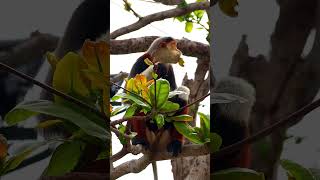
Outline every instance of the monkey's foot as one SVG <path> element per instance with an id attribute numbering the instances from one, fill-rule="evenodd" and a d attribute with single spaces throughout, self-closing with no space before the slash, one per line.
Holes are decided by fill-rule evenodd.
<path id="1" fill-rule="evenodd" d="M 167 150 L 168 152 L 172 152 L 172 155 L 176 157 L 176 155 L 177 157 L 180 152 L 181 154 L 182 144 L 181 142 L 177 140 L 173 140 L 169 145 L 168 143 Z"/>
<path id="2" fill-rule="evenodd" d="M 136 138 L 136 137 L 132 139 L 132 144 L 134 145 L 138 145 L 139 144 L 146 148 L 150 147 L 149 146 L 149 144 L 145 139 L 141 138 Z"/>

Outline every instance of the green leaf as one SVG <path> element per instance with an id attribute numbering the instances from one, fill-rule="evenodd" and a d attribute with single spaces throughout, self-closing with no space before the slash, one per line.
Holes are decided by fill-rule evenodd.
<path id="1" fill-rule="evenodd" d="M 180 115 L 168 117 L 168 119 L 170 119 L 172 121 L 181 121 L 188 122 L 193 121 L 193 117 L 189 115 L 185 114 L 181 115 Z"/>
<path id="2" fill-rule="evenodd" d="M 57 58 L 54 54 L 55 53 L 47 52 L 46 55 L 46 57 L 54 72 L 56 68 L 56 66 L 58 63 L 59 62 Z"/>
<path id="3" fill-rule="evenodd" d="M 204 142 L 200 139 L 202 138 L 199 138 L 195 132 L 195 131 L 188 123 L 184 122 L 173 122 L 175 129 L 181 134 L 192 142 L 198 144 L 204 144 Z"/>
<path id="4" fill-rule="evenodd" d="M 99 125 L 93 122 L 93 120 L 87 117 L 90 117 L 90 113 L 86 113 L 87 115 L 82 114 L 77 112 L 70 108 L 61 104 L 57 104 L 52 102 L 43 100 L 37 101 L 24 102 L 18 105 L 14 108 L 5 116 L 5 120 L 8 125 L 14 125 L 31 117 L 38 114 L 44 114 L 52 116 L 69 121 L 82 129 L 88 134 L 95 137 L 99 138 L 103 140 L 107 140 L 110 138 L 110 134 L 105 127 Z M 105 120 L 98 119 L 103 122 Z"/>
<path id="5" fill-rule="evenodd" d="M 185 20 L 185 16 L 179 16 L 174 18 L 176 19 L 180 22 L 186 21 Z"/>
<path id="6" fill-rule="evenodd" d="M 161 109 L 163 105 L 167 102 L 170 90 L 170 85 L 168 81 L 164 79 L 158 79 L 155 84 L 154 82 L 149 88 L 149 92 L 152 105 L 152 106 L 158 108 L 156 109 Z M 155 87 L 156 85 L 156 89 L 155 91 Z M 156 102 L 155 104 L 155 100 L 156 98 Z M 156 90 L 156 95 L 155 93 Z"/>
<path id="7" fill-rule="evenodd" d="M 150 105 L 145 102 L 144 103 L 141 99 L 137 97 L 137 95 L 131 93 L 127 94 L 128 93 L 119 93 L 115 95 L 112 99 L 112 101 L 118 100 L 120 98 L 127 99 L 131 100 L 138 105 L 144 107 L 148 109 L 151 109 Z"/>
<path id="8" fill-rule="evenodd" d="M 5 173 L 15 169 L 16 168 L 27 158 L 31 155 L 31 153 L 40 147 L 47 144 L 47 142 L 39 142 L 41 143 L 36 143 L 30 146 L 16 155 L 15 155 L 12 157 L 6 162 L 5 161 L 4 167 L 0 173 L 1 174 L 5 174 Z"/>
<path id="9" fill-rule="evenodd" d="M 231 17 L 236 17 L 238 16 L 238 12 L 235 9 L 235 8 L 238 4 L 238 1 L 236 0 L 219 0 L 219 6 L 220 8 L 224 13 L 225 14 Z"/>
<path id="10" fill-rule="evenodd" d="M 286 170 L 288 175 L 291 177 L 295 178 L 295 180 L 315 180 L 315 178 L 312 174 L 310 170 L 305 168 L 298 164 L 294 162 L 289 160 L 284 159 L 280 161 L 280 165 Z"/>
<path id="11" fill-rule="evenodd" d="M 54 88 L 67 94 L 76 94 L 85 97 L 89 96 L 89 91 L 85 84 L 81 75 L 81 70 L 85 64 L 83 60 L 80 55 L 77 54 L 72 52 L 70 52 L 62 58 L 56 65 L 56 68 L 53 75 L 53 79 L 52 84 L 53 88 Z M 58 96 L 55 96 L 55 101 L 65 101 L 65 100 Z"/>
<path id="12" fill-rule="evenodd" d="M 180 108 L 179 104 L 171 102 L 172 101 L 168 101 L 161 107 L 160 112 L 163 113 L 179 110 L 178 109 Z"/>
<path id="13" fill-rule="evenodd" d="M 200 118 L 200 126 L 203 131 L 203 133 L 204 133 L 206 137 L 208 137 L 210 132 L 210 116 L 200 112 L 198 112 L 198 114 Z"/>
<path id="14" fill-rule="evenodd" d="M 193 27 L 193 22 L 191 22 L 187 21 L 185 24 L 185 31 L 189 33 L 192 31 Z"/>
<path id="15" fill-rule="evenodd" d="M 126 130 L 126 126 L 122 125 L 124 124 L 119 124 L 119 125 L 118 129 L 120 133 L 119 139 L 122 145 L 123 143 L 123 145 L 127 144 L 127 141 L 124 136 Z"/>
<path id="16" fill-rule="evenodd" d="M 312 173 L 315 178 L 315 180 L 320 180 L 320 169 L 311 168 L 309 169 L 311 173 Z"/>
<path id="17" fill-rule="evenodd" d="M 222 140 L 221 136 L 217 135 L 219 134 L 214 133 L 210 133 L 210 151 L 211 153 L 215 152 L 219 150 L 222 144 Z"/>
<path id="18" fill-rule="evenodd" d="M 263 173 L 259 173 L 255 171 L 249 169 L 239 168 L 232 168 L 230 169 L 224 170 L 211 174 L 211 175 L 210 179 L 219 180 L 263 180 L 265 179 Z"/>
<path id="19" fill-rule="evenodd" d="M 124 110 L 128 108 L 128 106 L 123 106 L 119 107 L 115 109 L 111 112 L 111 116 L 114 116 L 118 114 Z"/>
<path id="20" fill-rule="evenodd" d="M 179 8 L 186 8 L 188 5 L 188 3 L 184 0 L 182 0 L 178 5 Z"/>
<path id="21" fill-rule="evenodd" d="M 129 107 L 126 111 L 124 117 L 124 118 L 128 118 L 133 116 L 135 113 L 138 107 L 136 104 L 133 104 L 130 106 Z"/>
<path id="22" fill-rule="evenodd" d="M 157 114 L 154 119 L 155 119 L 156 123 L 158 127 L 158 129 L 162 128 L 165 123 L 164 116 L 161 114 Z"/>
<path id="23" fill-rule="evenodd" d="M 153 65 L 152 61 L 150 59 L 146 58 L 145 60 L 144 58 L 144 62 L 148 65 L 150 66 Z"/>
<path id="24" fill-rule="evenodd" d="M 198 19 L 199 19 L 200 21 L 203 16 L 205 12 L 204 10 L 197 10 L 193 12 Z"/>
<path id="25" fill-rule="evenodd" d="M 157 79 L 158 78 L 158 74 L 157 74 L 154 72 L 150 73 L 152 74 L 153 79 Z"/>
<path id="26" fill-rule="evenodd" d="M 69 142 L 66 142 L 58 146 L 53 154 L 51 158 L 48 166 L 45 172 L 46 177 L 47 176 L 60 176 L 72 171 L 75 168 L 79 161 L 81 157 L 85 147 L 84 143 L 80 141 L 73 141 Z"/>
<path id="27" fill-rule="evenodd" d="M 61 120 L 46 120 L 48 121 L 45 121 L 38 123 L 39 124 L 35 127 L 39 128 L 46 128 L 57 125 L 58 124 L 60 124 L 64 122 Z"/>

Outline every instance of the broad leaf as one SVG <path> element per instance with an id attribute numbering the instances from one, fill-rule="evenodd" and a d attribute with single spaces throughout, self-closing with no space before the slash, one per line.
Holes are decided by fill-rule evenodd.
<path id="1" fill-rule="evenodd" d="M 75 168 L 79 161 L 81 157 L 85 147 L 84 143 L 80 141 L 73 141 L 69 142 L 66 142 L 58 146 L 53 154 L 51 158 L 48 166 L 45 172 L 46 177 L 47 176 L 60 176 L 72 171 Z"/>
<path id="2" fill-rule="evenodd" d="M 81 71 L 85 66 L 85 64 L 82 58 L 77 54 L 70 52 L 62 58 L 56 66 L 56 68 L 53 75 L 53 80 L 52 84 L 53 88 L 54 88 L 67 94 L 74 94 L 86 97 L 89 95 L 89 91 L 84 82 L 84 80 L 82 76 L 81 75 Z M 66 101 L 59 96 L 55 96 L 55 100 L 58 101 Z"/>
<path id="3" fill-rule="evenodd" d="M 132 104 L 126 111 L 124 117 L 125 118 L 132 117 L 135 113 L 138 107 L 136 104 Z"/>
<path id="4" fill-rule="evenodd" d="M 122 145 L 123 143 L 123 145 L 127 144 L 127 141 L 124 136 L 126 130 L 126 126 L 125 126 L 122 124 L 120 124 L 118 128 L 118 129 L 120 133 L 119 139 Z"/>
<path id="5" fill-rule="evenodd" d="M 114 116 L 122 112 L 128 108 L 128 106 L 122 106 L 120 107 L 119 107 L 115 109 L 111 112 L 111 116 Z"/>
<path id="6" fill-rule="evenodd" d="M 161 109 L 163 105 L 167 102 L 169 94 L 170 89 L 170 85 L 168 81 L 164 79 L 160 79 L 156 80 L 156 83 L 151 84 L 151 85 L 149 89 L 150 98 L 153 106 L 154 107 L 158 108 L 156 109 Z M 156 91 L 155 89 L 156 87 Z"/>
<path id="7" fill-rule="evenodd" d="M 24 102 L 18 105 L 13 109 L 5 116 L 5 120 L 8 125 L 14 125 L 31 117 L 38 114 L 44 114 L 56 117 L 62 119 L 64 119 L 76 125 L 82 129 L 88 134 L 92 136 L 97 137 L 103 140 L 108 140 L 111 134 L 103 127 L 98 125 L 88 118 L 89 114 L 86 116 L 85 115 L 75 111 L 68 107 L 61 104 L 56 104 L 49 101 L 40 100 L 38 101 Z"/>
<path id="8" fill-rule="evenodd" d="M 180 108 L 179 104 L 171 102 L 172 101 L 168 101 L 161 107 L 160 112 L 164 113 L 178 110 Z"/>
<path id="9" fill-rule="evenodd" d="M 57 125 L 60 125 L 64 122 L 61 120 L 47 120 L 39 123 L 38 124 L 36 127 L 39 128 L 46 128 Z"/>
<path id="10" fill-rule="evenodd" d="M 132 101 L 140 106 L 144 107 L 148 109 L 151 109 L 150 105 L 145 102 L 144 102 L 139 98 L 137 97 L 140 97 L 134 94 L 128 93 L 130 94 L 124 93 L 120 93 L 116 94 L 114 97 L 113 95 L 112 101 L 118 100 L 120 98 L 132 100 Z"/>
<path id="11" fill-rule="evenodd" d="M 189 33 L 192 31 L 193 27 L 193 22 L 188 22 L 188 20 L 185 24 L 185 31 Z"/>
<path id="12" fill-rule="evenodd" d="M 181 121 L 188 122 L 193 121 L 193 117 L 189 115 L 185 114 L 181 115 L 180 115 L 168 117 L 168 119 L 170 119 L 172 121 Z"/>
<path id="13" fill-rule="evenodd" d="M 288 175 L 291 177 L 295 178 L 295 180 L 316 180 L 314 176 L 312 174 L 310 170 L 305 168 L 298 164 L 294 162 L 289 160 L 284 159 L 280 161 L 281 166 L 286 170 Z"/>
<path id="14" fill-rule="evenodd" d="M 211 174 L 211 175 L 210 179 L 219 180 L 263 180 L 265 179 L 263 174 L 249 169 L 239 168 L 233 168 L 231 169 L 224 170 Z"/>
<path id="15" fill-rule="evenodd" d="M 30 146 L 19 153 L 18 153 L 12 157 L 5 163 L 4 167 L 0 173 L 1 174 L 5 174 L 5 173 L 15 169 L 16 168 L 27 158 L 31 155 L 31 153 L 40 147 L 47 144 L 47 142 L 39 142 L 41 143 L 36 143 Z"/>
<path id="16" fill-rule="evenodd" d="M 202 139 L 198 137 L 195 131 L 188 123 L 184 122 L 173 122 L 175 129 L 181 134 L 192 142 L 198 144 L 203 144 L 205 143 L 201 140 Z"/>
<path id="17" fill-rule="evenodd" d="M 209 137 L 210 131 L 210 119 L 209 115 L 206 115 L 200 112 L 198 112 L 198 114 L 200 118 L 200 125 L 202 126 L 200 126 L 202 130 L 205 137 Z"/>

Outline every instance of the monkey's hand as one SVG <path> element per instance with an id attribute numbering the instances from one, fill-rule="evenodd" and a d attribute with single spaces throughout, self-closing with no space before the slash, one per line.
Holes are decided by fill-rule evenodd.
<path id="1" fill-rule="evenodd" d="M 139 144 L 143 146 L 144 148 L 148 149 L 149 148 L 149 144 L 146 139 L 142 138 L 134 137 L 132 140 L 132 144 L 134 145 L 138 145 Z"/>
<path id="2" fill-rule="evenodd" d="M 176 157 L 176 155 L 177 157 L 179 153 L 181 153 L 182 146 L 182 142 L 178 140 L 173 140 L 172 142 L 168 144 L 167 149 L 168 152 L 172 153 L 172 155 Z"/>

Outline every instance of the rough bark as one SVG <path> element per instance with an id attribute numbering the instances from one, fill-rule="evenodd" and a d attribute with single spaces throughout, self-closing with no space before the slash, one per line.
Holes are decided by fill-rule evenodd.
<path id="1" fill-rule="evenodd" d="M 210 155 L 206 155 L 204 156 L 191 157 L 181 158 L 175 159 L 171 161 L 172 166 L 172 170 L 175 180 L 192 180 L 194 179 L 209 180 L 210 176 Z M 206 77 L 206 75 L 209 71 L 209 56 L 208 59 L 197 59 L 198 66 L 197 66 L 194 79 L 188 79 L 187 75 L 185 76 L 182 84 L 190 88 L 190 94 L 189 101 L 192 102 L 208 93 L 210 89 L 210 76 Z M 199 104 L 197 103 L 190 108 L 191 110 L 190 114 L 195 118 L 197 113 Z M 191 123 L 195 126 L 195 121 Z"/>
<path id="2" fill-rule="evenodd" d="M 238 48 L 233 57 L 233 61 L 230 70 L 230 75 L 241 77 L 253 84 L 256 89 L 256 102 L 251 115 L 251 123 L 252 121 L 251 131 L 256 132 L 269 125 L 274 123 L 279 119 L 297 110 L 303 106 L 311 102 L 318 92 L 320 80 L 319 75 L 319 61 L 315 61 L 319 58 L 319 23 L 316 26 L 317 33 L 314 46 L 307 58 L 302 58 L 301 54 L 311 30 L 315 25 L 316 22 L 320 22 L 320 13 L 314 13 L 320 10 L 316 0 L 306 1 L 301 1 L 297 0 L 287 1 L 278 1 L 280 8 L 280 13 L 273 33 L 271 37 L 271 44 L 270 59 L 267 60 L 264 56 L 260 55 L 253 57 L 249 56 L 249 48 L 245 40 L 245 36 L 243 36 Z M 274 132 L 268 137 L 261 141 L 254 144 L 254 155 L 252 168 L 265 173 L 267 179 L 276 179 L 278 163 L 286 136 L 286 128 Z M 261 143 L 268 143 L 269 149 L 267 158 L 261 154 L 259 150 Z M 298 119 L 295 123 L 299 123 Z"/>

